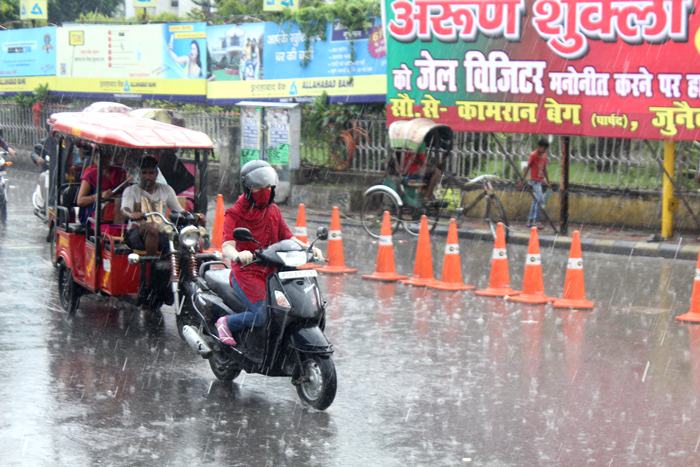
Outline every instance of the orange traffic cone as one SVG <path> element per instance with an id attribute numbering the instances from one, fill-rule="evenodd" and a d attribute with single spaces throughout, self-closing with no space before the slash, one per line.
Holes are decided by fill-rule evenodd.
<path id="1" fill-rule="evenodd" d="M 328 243 L 328 265 L 315 268 L 320 272 L 334 274 L 353 273 L 357 272 L 357 268 L 350 268 L 345 265 L 339 208 L 334 205 L 332 212 Z"/>
<path id="2" fill-rule="evenodd" d="M 387 282 L 397 281 L 407 279 L 407 276 L 397 274 L 395 270 L 394 250 L 393 245 L 391 223 L 391 218 L 388 211 L 384 211 L 378 246 L 378 252 L 376 262 L 376 269 L 374 273 L 362 276 L 363 279 Z"/>
<path id="3" fill-rule="evenodd" d="M 499 222 L 497 226 L 491 262 L 491 268 L 488 288 L 475 291 L 475 295 L 493 297 L 501 297 L 517 295 L 519 292 L 510 288 L 509 266 L 506 247 L 504 224 Z"/>
<path id="4" fill-rule="evenodd" d="M 461 262 L 459 248 L 459 244 L 456 220 L 452 218 L 449 223 L 447 239 L 443 261 L 441 280 L 433 282 L 427 286 L 430 288 L 447 291 L 458 291 L 473 290 L 475 286 L 464 284 L 462 274 Z"/>
<path id="5" fill-rule="evenodd" d="M 553 298 L 547 297 L 544 292 L 544 288 L 541 259 L 539 244 L 538 231 L 537 227 L 532 227 L 531 231 L 523 278 L 523 291 L 518 295 L 507 299 L 515 302 L 538 305 L 547 303 L 553 301 Z"/>
<path id="6" fill-rule="evenodd" d="M 696 267 L 690 302 L 690 309 L 684 314 L 677 316 L 675 320 L 686 322 L 700 323 L 700 251 L 696 263 Z"/>
<path id="7" fill-rule="evenodd" d="M 577 230 L 573 232 L 570 252 L 562 297 L 553 301 L 553 308 L 586 309 L 593 309 L 594 303 L 585 299 L 585 285 L 582 253 L 580 239 L 580 232 Z"/>
<path id="8" fill-rule="evenodd" d="M 217 194 L 217 200 L 211 238 L 210 248 L 216 250 L 221 250 L 223 241 L 223 231 L 225 211 L 223 195 Z"/>
<path id="9" fill-rule="evenodd" d="M 299 240 L 305 243 L 308 243 L 308 232 L 307 228 L 306 219 L 305 204 L 301 203 L 298 208 L 298 213 L 296 221 L 296 225 L 293 231 L 294 236 Z"/>
<path id="10" fill-rule="evenodd" d="M 417 286 L 428 286 L 435 283 L 433 268 L 432 249 L 430 241 L 430 235 L 427 220 L 427 216 L 423 215 L 421 217 L 413 274 L 409 279 L 400 281 L 403 284 Z"/>

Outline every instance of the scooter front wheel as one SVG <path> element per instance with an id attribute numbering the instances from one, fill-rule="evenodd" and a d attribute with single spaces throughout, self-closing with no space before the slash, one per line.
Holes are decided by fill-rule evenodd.
<path id="1" fill-rule="evenodd" d="M 305 357 L 302 361 L 302 367 L 300 373 L 300 379 L 296 385 L 297 394 L 303 402 L 312 407 L 318 410 L 324 410 L 331 405 L 336 395 L 337 385 L 336 371 L 333 361 L 330 357 L 324 357 L 315 355 Z"/>
<path id="2" fill-rule="evenodd" d="M 232 364 L 227 356 L 221 352 L 216 352 L 215 350 L 209 358 L 209 363 L 212 371 L 218 380 L 225 382 L 231 382 L 239 376 L 241 372 L 241 369 Z"/>

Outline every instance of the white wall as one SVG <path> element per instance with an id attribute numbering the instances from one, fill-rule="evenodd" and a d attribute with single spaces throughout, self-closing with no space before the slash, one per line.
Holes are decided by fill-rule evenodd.
<path id="1" fill-rule="evenodd" d="M 175 14 L 182 17 L 186 16 L 188 12 L 197 7 L 191 0 L 157 0 L 157 7 L 154 9 L 149 9 L 148 14 L 158 14 L 166 12 Z M 125 17 L 131 17 L 135 16 L 135 10 L 133 4 L 133 0 L 125 0 Z M 173 3 L 177 3 L 177 6 L 172 6 Z"/>

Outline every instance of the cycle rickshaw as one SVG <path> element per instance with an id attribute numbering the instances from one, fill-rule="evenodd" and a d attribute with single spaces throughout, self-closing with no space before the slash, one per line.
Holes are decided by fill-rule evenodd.
<path id="1" fill-rule="evenodd" d="M 441 220 L 455 217 L 460 225 L 466 217 L 483 217 L 494 236 L 497 222 L 508 224 L 505 210 L 492 185 L 497 177 L 485 174 L 469 180 L 461 179 L 448 172 L 455 134 L 449 127 L 424 118 L 417 119 L 393 122 L 389 128 L 390 149 L 387 159 L 385 177 L 381 184 L 370 187 L 364 194 L 361 216 L 364 229 L 373 237 L 379 238 L 383 212 L 388 210 L 392 219 L 392 228 L 395 232 L 400 227 L 412 235 L 418 235 L 421 215 L 427 215 L 429 228 L 432 232 Z M 467 192 L 481 190 L 476 196 L 467 203 Z"/>
<path id="2" fill-rule="evenodd" d="M 57 168 L 52 182 L 58 189 L 53 208 L 57 214 L 52 239 L 52 260 L 58 267 L 58 290 L 62 307 L 69 312 L 75 312 L 82 295 L 91 293 L 126 299 L 156 312 L 163 303 L 174 304 L 178 315 L 181 303 L 178 299 L 179 284 L 188 273 L 198 266 L 192 263 L 215 259 L 215 254 L 202 253 L 208 236 L 198 213 L 207 214 L 206 180 L 208 159 L 214 145 L 207 134 L 152 120 L 116 113 L 65 113 L 53 114 L 50 119 L 51 130 L 58 140 Z M 173 188 L 185 213 L 171 212 L 169 218 L 157 212 L 144 211 L 144 218 L 168 225 L 169 246 L 157 256 L 145 256 L 145 252 L 135 251 L 126 244 L 125 235 L 127 228 L 126 219 L 119 217 L 118 200 L 103 199 L 103 164 L 118 167 L 136 176 L 144 153 L 158 159 L 159 179 Z M 91 217 L 81 223 L 77 200 L 81 176 L 91 164 L 96 167 L 95 209 Z M 108 221 L 105 206 L 113 203 L 114 220 Z M 129 177 L 122 185 L 130 183 Z"/>

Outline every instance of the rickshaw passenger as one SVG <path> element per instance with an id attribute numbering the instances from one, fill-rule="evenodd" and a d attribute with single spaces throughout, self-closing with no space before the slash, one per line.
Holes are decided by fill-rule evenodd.
<path id="1" fill-rule="evenodd" d="M 167 248 L 168 239 L 166 234 L 161 231 L 162 222 L 160 218 L 144 219 L 144 213 L 151 212 L 158 212 L 165 216 L 167 208 L 178 213 L 184 211 L 177 199 L 175 192 L 169 185 L 157 182 L 158 172 L 158 162 L 156 158 L 150 155 L 146 155 L 141 159 L 140 170 L 140 183 L 129 186 L 122 195 L 122 212 L 129 220 L 129 226 L 125 239 L 128 246 L 135 250 L 145 250 L 148 256 L 155 256 L 161 251 Z"/>
<path id="2" fill-rule="evenodd" d="M 83 173 L 81 177 L 81 183 L 77 198 L 76 204 L 80 207 L 79 217 L 82 224 L 87 224 L 88 219 L 94 215 L 97 196 L 96 191 L 98 173 L 96 163 L 87 168 Z M 102 164 L 101 187 L 103 188 L 102 199 L 110 199 L 113 195 L 113 190 L 123 183 L 127 177 L 127 173 L 122 169 L 106 163 Z M 110 224 L 114 219 L 114 207 L 113 203 L 108 203 L 103 210 L 103 221 Z"/>

